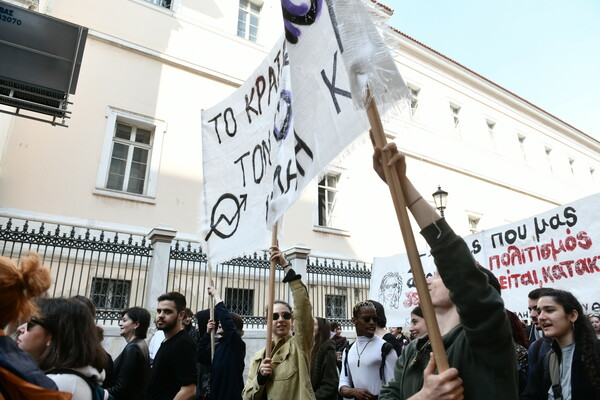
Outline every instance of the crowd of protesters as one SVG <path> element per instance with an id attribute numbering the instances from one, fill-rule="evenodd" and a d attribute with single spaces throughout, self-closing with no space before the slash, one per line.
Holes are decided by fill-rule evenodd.
<path id="1" fill-rule="evenodd" d="M 48 298 L 43 295 L 51 284 L 49 271 L 34 252 L 26 255 L 17 263 L 0 256 L 0 399 L 72 399 L 76 400 L 145 399 L 237 399 L 334 400 L 345 398 L 364 400 L 509 399 L 600 400 L 600 313 L 586 315 L 580 302 L 568 291 L 549 288 L 534 289 L 524 301 L 528 304 L 532 324 L 527 328 L 515 313 L 505 309 L 498 281 L 492 273 L 475 262 L 466 244 L 407 179 L 405 158 L 392 143 L 374 151 L 373 161 L 375 170 L 383 180 L 381 153 L 389 152 L 389 166 L 396 169 L 403 188 L 405 200 L 431 250 L 438 271 L 427 280 L 433 308 L 450 368 L 438 372 L 426 323 L 420 306 L 412 309 L 408 335 L 399 326 L 388 327 L 384 305 L 374 300 L 359 301 L 353 308 L 351 321 L 356 338 L 353 342 L 344 337 L 339 322 L 314 316 L 306 286 L 276 246 L 270 249 L 271 258 L 283 269 L 295 307 L 280 299 L 273 302 L 270 353 L 264 348 L 254 354 L 244 380 L 246 348 L 242 317 L 227 308 L 213 284 L 206 292 L 214 301 L 214 318 L 209 309 L 193 314 L 181 293 L 171 292 L 158 296 L 154 323 L 158 331 L 147 344 L 151 312 L 138 306 L 121 311 L 120 334 L 127 344 L 115 360 L 102 348 L 103 330 L 95 324 L 95 305 L 86 297 Z"/>

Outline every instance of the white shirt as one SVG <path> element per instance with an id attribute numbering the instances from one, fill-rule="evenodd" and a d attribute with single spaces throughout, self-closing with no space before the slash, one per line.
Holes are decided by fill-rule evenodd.
<path id="1" fill-rule="evenodd" d="M 59 391 L 72 393 L 72 400 L 92 400 L 92 393 L 90 387 L 86 381 L 80 377 L 73 374 L 64 373 L 62 374 L 48 374 L 47 376 L 55 382 Z M 85 366 L 87 367 L 75 368 L 72 369 L 87 377 L 93 377 L 98 384 L 102 383 L 105 377 L 105 371 L 100 372 L 91 366 Z M 107 398 L 108 394 L 105 389 L 105 399 Z"/>
<path id="2" fill-rule="evenodd" d="M 358 336 L 356 340 L 347 352 L 348 358 L 346 363 L 346 351 L 344 351 L 338 391 L 343 386 L 347 386 L 351 388 L 363 388 L 375 395 L 379 395 L 382 386 L 388 383 L 389 380 L 393 378 L 395 363 L 398 357 L 393 347 L 386 357 L 384 372 L 384 380 L 382 381 L 380 376 L 381 356 L 382 358 L 381 350 L 384 343 L 387 343 L 381 338 L 375 335 L 371 339 L 364 336 Z M 346 375 L 346 365 L 348 365 L 349 370 Z"/>
<path id="3" fill-rule="evenodd" d="M 155 334 L 152 337 L 148 347 L 149 347 L 149 354 L 150 364 L 152 365 L 154 358 L 160 347 L 165 338 L 165 336 L 164 331 L 160 330 L 157 330 Z"/>

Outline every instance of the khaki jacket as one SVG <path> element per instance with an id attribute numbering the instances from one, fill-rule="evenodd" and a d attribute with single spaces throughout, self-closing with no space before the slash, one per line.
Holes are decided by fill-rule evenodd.
<path id="1" fill-rule="evenodd" d="M 311 306 L 306 287 L 298 278 L 290 282 L 295 307 L 294 314 L 294 336 L 290 335 L 284 337 L 273 343 L 273 348 L 271 357 L 273 366 L 273 373 L 264 385 L 260 385 L 257 379 L 258 369 L 265 355 L 265 350 L 263 349 L 256 353 L 252 359 L 247 380 L 242 394 L 243 400 L 305 400 L 316 399 L 311 384 L 309 367 L 311 350 L 313 341 L 313 322 Z"/>

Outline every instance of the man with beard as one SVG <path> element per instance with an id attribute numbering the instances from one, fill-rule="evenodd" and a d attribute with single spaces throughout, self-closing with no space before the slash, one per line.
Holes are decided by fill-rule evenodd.
<path id="1" fill-rule="evenodd" d="M 194 341 L 186 330 L 182 329 L 182 322 L 185 316 L 186 300 L 182 294 L 177 292 L 170 292 L 159 296 L 158 300 L 156 322 L 157 329 L 161 330 L 165 333 L 165 338 L 156 355 L 151 369 L 148 393 L 148 400 L 176 400 L 191 399 L 195 396 L 197 379 L 196 358 L 196 347 Z"/>
<path id="2" fill-rule="evenodd" d="M 344 351 L 343 362 L 338 388 L 339 392 L 343 397 L 361 400 L 369 400 L 376 399 L 380 392 L 381 387 L 393 377 L 394 365 L 398 357 L 392 346 L 381 338 L 375 335 L 376 326 L 379 319 L 374 304 L 369 301 L 357 303 L 353 309 L 353 316 L 352 321 L 355 325 L 357 340 Z"/>
<path id="3" fill-rule="evenodd" d="M 542 358 L 550 351 L 552 340 L 545 337 L 542 329 L 539 325 L 537 304 L 540 297 L 544 296 L 547 292 L 552 290 L 551 288 L 545 287 L 532 290 L 528 295 L 528 308 L 530 312 L 531 324 L 528 328 L 528 337 L 531 342 L 528 351 L 528 380 L 532 377 L 537 364 L 538 360 Z"/>

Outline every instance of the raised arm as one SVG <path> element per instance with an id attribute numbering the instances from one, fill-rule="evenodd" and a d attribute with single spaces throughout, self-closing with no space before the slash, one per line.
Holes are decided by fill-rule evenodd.
<path id="1" fill-rule="evenodd" d="M 296 339 L 301 350 L 307 354 L 311 352 L 313 340 L 313 328 L 312 307 L 309 298 L 306 286 L 302 283 L 301 278 L 290 266 L 283 254 L 278 248 L 272 247 L 270 250 L 271 256 L 277 263 L 283 267 L 285 274 L 283 281 L 285 283 L 289 283 L 291 289 L 295 307 L 294 316 L 294 331 Z"/>
<path id="2" fill-rule="evenodd" d="M 430 205 L 417 190 L 412 183 L 406 176 L 406 166 L 405 155 L 399 152 L 395 143 L 390 142 L 381 149 L 374 147 L 373 162 L 373 168 L 384 182 L 386 181 L 383 172 L 382 160 L 381 159 L 382 152 L 387 152 L 390 156 L 389 167 L 395 167 L 400 181 L 402 185 L 403 192 L 406 204 L 420 227 L 422 229 L 434 222 L 438 221 L 441 217 L 437 212 L 435 208 Z"/>
<path id="3" fill-rule="evenodd" d="M 229 338 L 237 329 L 229 312 L 218 292 L 212 285 L 207 288 L 208 293 L 214 300 L 215 308 L 215 312 L 223 330 L 222 336 L 225 338 Z"/>
<path id="4" fill-rule="evenodd" d="M 382 152 L 388 152 L 389 159 L 388 166 L 395 168 L 401 181 L 407 206 L 422 229 L 421 233 L 429 245 L 439 273 L 459 316 L 470 350 L 481 358 L 483 363 L 489 363 L 491 368 L 499 368 L 499 362 L 504 366 L 516 364 L 514 346 L 503 303 L 499 293 L 489 284 L 488 277 L 477 265 L 467 245 L 461 237 L 456 234 L 429 203 L 425 201 L 406 176 L 406 165 L 405 156 L 399 152 L 394 143 L 389 143 L 382 149 L 374 148 L 373 163 L 375 171 L 382 177 Z"/>
<path id="5" fill-rule="evenodd" d="M 450 291 L 450 298 L 456 306 L 460 316 L 462 325 L 467 328 L 466 333 L 472 344 L 478 343 L 485 346 L 489 340 L 497 341 L 499 330 L 503 341 L 512 340 L 510 332 L 505 330 L 506 324 L 506 317 L 502 300 L 499 294 L 490 286 L 484 273 L 479 270 L 464 240 L 453 232 L 449 225 L 438 215 L 436 209 L 427 202 L 423 198 L 406 176 L 406 164 L 405 155 L 398 151 L 396 144 L 392 142 L 387 144 L 383 149 L 374 148 L 373 161 L 373 167 L 380 177 L 385 181 L 381 159 L 382 152 L 388 152 L 390 157 L 389 166 L 395 167 L 403 187 L 404 195 L 407 206 L 422 230 L 422 234 L 430 246 L 439 272 L 445 285 Z M 485 323 L 481 320 L 481 315 L 486 315 Z"/>

